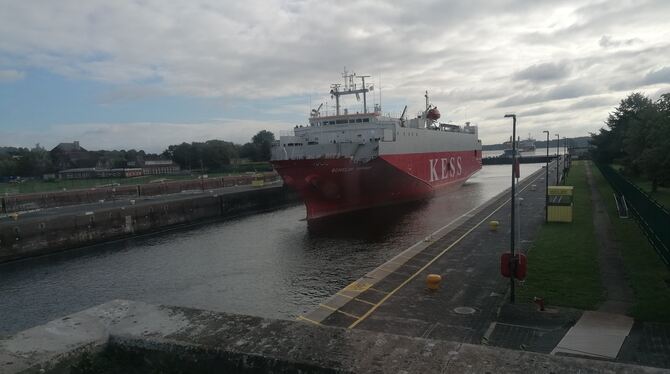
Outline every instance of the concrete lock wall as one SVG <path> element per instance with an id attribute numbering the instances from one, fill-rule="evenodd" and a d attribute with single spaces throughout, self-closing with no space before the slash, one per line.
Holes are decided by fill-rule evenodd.
<path id="1" fill-rule="evenodd" d="M 282 187 L 260 189 L 222 195 L 200 195 L 169 201 L 152 201 L 138 205 L 100 209 L 82 214 L 49 216 L 41 218 L 31 218 L 14 222 L 6 222 L 0 226 L 0 262 L 44 254 L 159 230 L 167 227 L 195 222 L 199 220 L 221 217 L 230 217 L 262 210 L 288 203 L 297 201 L 297 195 Z"/>
<path id="2" fill-rule="evenodd" d="M 167 194 L 175 194 L 184 191 L 216 189 L 238 185 L 248 185 L 252 183 L 255 175 L 246 175 L 242 176 L 235 176 L 186 180 L 171 181 L 138 185 L 128 185 L 112 187 L 103 187 L 77 190 L 22 194 L 1 197 L 0 206 L 3 213 L 9 213 L 64 206 L 99 202 L 101 200 L 111 200 L 136 196 L 153 196 Z M 277 173 L 261 173 L 263 179 L 267 182 L 277 180 Z"/>

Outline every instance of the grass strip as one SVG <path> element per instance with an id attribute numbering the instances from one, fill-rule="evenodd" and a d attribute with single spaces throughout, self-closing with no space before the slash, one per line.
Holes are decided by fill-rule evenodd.
<path id="1" fill-rule="evenodd" d="M 552 305 L 590 310 L 595 309 L 604 299 L 605 290 L 602 285 L 597 257 L 598 250 L 594 231 L 590 190 L 585 172 L 585 165 L 583 161 L 574 161 L 566 185 L 574 186 L 573 223 L 549 223 L 543 225 L 528 255 L 528 277 L 519 289 L 518 295 L 520 301 L 530 301 L 535 297 L 542 297 L 548 305 Z"/>
<path id="2" fill-rule="evenodd" d="M 133 185 L 149 183 L 156 180 L 162 180 L 169 181 L 195 179 L 200 175 L 196 173 L 192 175 L 156 175 L 125 178 L 106 178 L 84 179 L 62 180 L 59 179 L 51 181 L 33 180 L 26 181 L 22 183 L 0 183 L 0 194 L 8 194 L 31 193 L 81 189 L 85 189 L 113 185 Z M 208 178 L 245 174 L 244 170 L 237 172 L 226 172 L 208 173 Z M 254 166 L 263 171 L 271 171 L 272 168 L 269 163 L 252 163 L 248 168 Z"/>
<path id="3" fill-rule="evenodd" d="M 624 267 L 628 282 L 635 294 L 635 303 L 630 312 L 631 316 L 639 320 L 661 322 L 670 322 L 670 272 L 648 241 L 634 219 L 619 219 L 611 187 L 596 166 L 592 168 L 598 189 L 606 204 L 613 227 L 613 239 L 618 243 L 624 263 Z"/>

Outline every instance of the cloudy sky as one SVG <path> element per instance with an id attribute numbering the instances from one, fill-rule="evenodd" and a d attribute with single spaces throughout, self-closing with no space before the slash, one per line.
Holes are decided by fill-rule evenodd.
<path id="1" fill-rule="evenodd" d="M 372 76 L 374 103 L 379 101 L 380 86 L 383 111 L 398 115 L 406 103 L 412 115 L 421 109 L 424 89 L 430 92 L 432 102 L 439 107 L 445 119 L 459 123 L 470 121 L 479 125 L 483 143 L 501 143 L 511 132 L 509 121 L 502 118 L 505 113 L 518 113 L 520 134 L 541 138 L 545 129 L 567 136 L 582 136 L 601 127 L 608 113 L 628 94 L 637 90 L 655 98 L 670 89 L 670 1 L 530 1 L 429 1 L 217 0 L 56 1 L 0 0 L 0 145 L 30 146 L 38 142 L 49 148 L 62 141 L 80 140 L 87 149 L 138 148 L 160 152 L 167 144 L 215 138 L 244 142 L 262 128 L 277 132 L 305 123 L 309 109 L 326 100 L 330 83 L 340 82 L 343 68 Z"/>

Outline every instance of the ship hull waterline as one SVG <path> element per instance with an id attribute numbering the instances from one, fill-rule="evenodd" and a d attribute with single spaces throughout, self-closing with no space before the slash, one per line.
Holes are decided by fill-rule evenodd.
<path id="1" fill-rule="evenodd" d="M 283 179 L 285 184 L 299 193 L 303 199 L 306 207 L 306 217 L 308 221 L 314 221 L 356 211 L 426 199 L 458 188 L 475 173 L 481 169 L 481 152 L 465 151 L 380 156 L 366 163 L 355 163 L 349 158 L 329 158 L 294 160 L 277 160 L 271 161 L 275 169 Z"/>

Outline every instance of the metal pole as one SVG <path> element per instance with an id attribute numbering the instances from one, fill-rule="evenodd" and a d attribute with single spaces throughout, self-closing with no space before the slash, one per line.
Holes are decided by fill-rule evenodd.
<path id="1" fill-rule="evenodd" d="M 511 227 L 510 244 L 511 246 L 510 251 L 511 255 L 510 268 L 510 302 L 515 303 L 515 280 L 514 282 L 516 268 L 515 247 L 515 179 L 516 157 L 516 114 L 509 114 L 504 117 L 511 117 L 513 121 L 512 150 L 512 175 L 511 182 L 512 180 L 511 191 L 511 222 L 510 229 Z"/>
<path id="2" fill-rule="evenodd" d="M 545 181 L 545 222 L 548 222 L 548 192 L 549 180 L 548 182 L 549 174 L 548 168 L 549 164 L 549 131 L 542 131 L 547 134 L 546 152 Z"/>
<path id="3" fill-rule="evenodd" d="M 555 134 L 557 137 L 557 151 L 556 156 L 557 154 L 556 163 L 556 178 L 555 185 L 558 185 L 559 183 L 559 174 L 560 154 L 559 156 L 560 148 L 559 150 L 560 142 L 560 138 L 559 134 Z"/>

